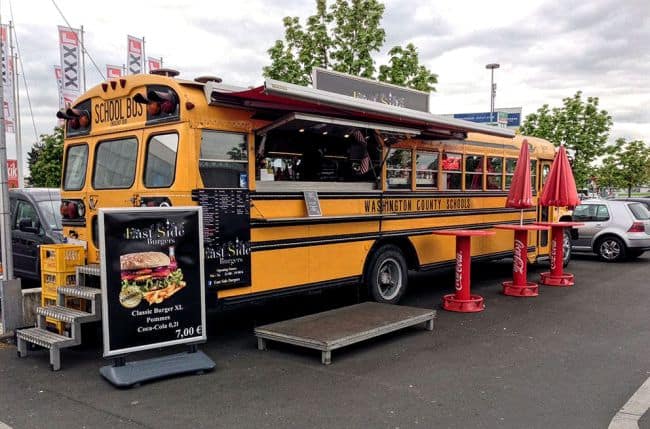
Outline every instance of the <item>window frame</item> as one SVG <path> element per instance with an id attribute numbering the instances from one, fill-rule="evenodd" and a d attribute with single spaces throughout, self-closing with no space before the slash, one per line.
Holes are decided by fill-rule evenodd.
<path id="1" fill-rule="evenodd" d="M 98 141 L 95 145 L 94 155 L 93 160 L 93 167 L 91 183 L 93 190 L 100 190 L 104 191 L 111 190 L 130 189 L 134 186 L 137 175 L 138 162 L 139 154 L 139 149 L 140 141 L 136 135 L 131 135 L 118 138 L 106 139 L 107 140 Z M 133 177 L 131 182 L 128 186 L 122 187 L 104 187 L 98 188 L 95 184 L 95 180 L 97 164 L 98 152 L 100 147 L 103 143 L 112 142 L 116 142 L 130 139 L 134 139 L 136 143 L 136 148 L 135 153 L 136 155 L 133 172 Z"/>
<path id="2" fill-rule="evenodd" d="M 498 192 L 503 191 L 504 185 L 505 157 L 503 156 L 485 155 L 485 164 L 486 168 L 485 175 L 485 191 Z M 491 172 L 487 171 L 487 166 L 491 164 L 488 158 L 492 158 L 501 159 L 501 166 L 500 171 L 496 172 Z M 488 188 L 489 177 L 498 177 L 500 186 L 497 188 Z"/>
<path id="3" fill-rule="evenodd" d="M 81 143 L 68 146 L 65 151 L 63 176 L 62 179 L 62 186 L 61 186 L 64 191 L 80 191 L 85 187 L 85 183 L 87 176 L 89 156 L 89 147 L 88 143 L 85 142 Z M 68 170 L 69 159 L 68 158 L 70 150 L 77 147 L 85 147 L 86 150 L 85 155 L 85 164 L 83 170 L 83 177 L 81 181 L 81 186 L 77 188 L 70 188 L 66 187 L 66 177 Z"/>
<path id="4" fill-rule="evenodd" d="M 422 148 L 415 148 L 415 157 L 414 161 L 415 165 L 415 190 L 422 190 L 426 191 L 431 190 L 440 190 L 440 179 L 439 175 L 441 170 L 440 165 L 441 152 L 437 150 Z M 425 169 L 421 170 L 417 169 L 418 154 L 423 153 L 429 155 L 436 155 L 436 160 L 437 168 L 434 170 L 429 169 Z M 432 172 L 435 179 L 435 184 L 428 186 L 425 184 L 418 184 L 417 174 L 421 171 L 428 172 Z"/>
<path id="5" fill-rule="evenodd" d="M 413 173 L 414 159 L 413 155 L 414 149 L 411 147 L 395 147 L 387 149 L 389 150 L 386 160 L 386 191 L 396 191 L 413 190 L 413 181 L 414 177 Z M 410 158 L 407 164 L 409 168 L 389 168 L 389 160 L 391 155 L 391 151 L 404 151 L 410 153 Z M 399 187 L 390 184 L 388 175 L 390 171 L 408 171 L 408 179 L 406 183 L 397 185 Z"/>
<path id="6" fill-rule="evenodd" d="M 178 155 L 180 146 L 180 136 L 178 131 L 160 131 L 162 132 L 153 133 L 148 136 L 147 141 L 145 147 L 145 157 L 142 175 L 142 180 L 143 186 L 147 189 L 161 189 L 170 188 L 174 185 L 176 177 L 178 159 Z M 176 135 L 177 139 L 176 146 L 173 169 L 173 174 L 171 182 L 167 185 L 163 186 L 147 186 L 146 176 L 148 171 L 147 169 L 149 162 L 149 150 L 152 139 L 156 137 L 163 135 Z"/>
<path id="7" fill-rule="evenodd" d="M 241 164 L 246 166 L 244 171 L 247 176 L 250 176 L 249 133 L 245 132 L 228 131 L 211 129 L 212 128 L 200 128 L 197 166 L 200 180 L 204 187 L 207 187 L 201 171 L 201 161 L 209 161 L 223 163 Z M 244 151 L 245 155 L 245 160 L 239 160 L 215 158 L 202 158 L 203 138 L 205 132 L 242 136 L 244 140 L 246 150 Z M 231 189 L 244 189 L 241 187 L 229 187 L 221 186 L 216 188 Z M 247 177 L 247 184 L 245 189 L 248 189 L 251 178 Z"/>
<path id="8" fill-rule="evenodd" d="M 459 162 L 459 170 L 448 170 L 444 169 L 443 163 L 444 159 L 441 159 L 440 163 L 441 179 L 440 186 L 442 190 L 447 191 L 463 191 L 464 177 L 464 162 L 465 158 L 462 152 L 443 152 L 442 157 L 451 155 L 458 156 Z M 455 188 L 449 188 L 447 185 L 447 178 L 446 174 L 456 174 L 460 175 L 460 180 L 459 187 Z M 444 189 L 442 187 L 444 181 Z"/>
<path id="9" fill-rule="evenodd" d="M 475 192 L 479 191 L 483 191 L 485 188 L 485 166 L 486 156 L 483 154 L 479 154 L 467 153 L 463 155 L 463 190 Z M 481 171 L 467 171 L 467 165 L 468 157 L 477 157 L 481 158 L 480 164 L 481 166 Z M 481 185 L 478 189 L 468 188 L 467 183 L 468 174 L 472 176 L 481 176 Z"/>

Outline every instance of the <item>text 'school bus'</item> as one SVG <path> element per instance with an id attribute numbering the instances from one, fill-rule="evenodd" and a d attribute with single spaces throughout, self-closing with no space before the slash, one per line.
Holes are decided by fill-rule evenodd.
<path id="1" fill-rule="evenodd" d="M 493 225 L 520 222 L 520 211 L 505 208 L 505 200 L 523 138 L 506 130 L 272 80 L 257 88 L 237 88 L 204 78 L 193 81 L 176 79 L 173 72 L 155 74 L 126 76 L 97 85 L 79 98 L 75 106 L 57 115 L 66 119 L 62 195 L 63 232 L 69 239 L 87 242 L 87 263 L 98 263 L 98 209 L 113 207 L 202 205 L 204 210 L 206 282 L 208 303 L 232 303 L 343 284 L 366 284 L 372 297 L 381 302 L 398 302 L 407 285 L 407 270 L 430 270 L 455 263 L 454 238 L 432 235 L 432 231 L 445 228 L 489 228 Z M 554 156 L 554 147 L 545 140 L 529 137 L 534 202 Z M 498 230 L 495 236 L 472 240 L 472 255 L 480 261 L 512 255 L 512 232 Z M 548 233 L 529 233 L 529 261 L 549 253 Z M 536 206 L 523 212 L 524 223 L 553 219 L 553 211 Z"/>

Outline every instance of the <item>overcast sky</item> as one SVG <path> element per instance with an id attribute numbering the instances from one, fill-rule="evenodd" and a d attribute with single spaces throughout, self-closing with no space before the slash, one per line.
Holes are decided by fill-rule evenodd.
<path id="1" fill-rule="evenodd" d="M 432 113 L 489 112 L 490 100 L 490 72 L 484 68 L 487 63 L 497 62 L 501 67 L 494 72 L 497 85 L 496 107 L 523 107 L 523 116 L 533 112 L 543 104 L 561 107 L 562 99 L 582 90 L 585 96 L 599 96 L 601 108 L 607 110 L 614 120 L 610 141 L 620 137 L 650 141 L 650 1 L 642 0 L 541 1 L 387 0 L 382 24 L 387 36 L 383 51 L 376 55 L 379 64 L 386 62 L 385 54 L 393 46 L 412 42 L 418 47 L 421 62 L 440 76 L 437 91 L 431 96 Z M 175 0 L 140 1 L 112 0 L 108 2 L 55 0 L 72 27 L 84 26 L 86 48 L 104 74 L 106 64 L 121 65 L 126 62 L 126 34 L 146 38 L 146 56 L 163 57 L 164 66 L 179 70 L 185 79 L 207 74 L 221 76 L 225 83 L 245 86 L 262 84 L 262 67 L 269 63 L 267 49 L 283 35 L 282 18 L 288 15 L 301 17 L 301 22 L 315 10 L 315 0 L 245 0 L 231 1 Z M 53 66 L 59 62 L 57 25 L 67 25 L 51 0 L 0 0 L 3 24 L 13 18 L 34 114 L 33 123 L 21 77 L 21 111 L 24 153 L 29 149 L 37 134 L 50 133 L 56 124 L 55 112 L 59 108 Z M 88 88 L 101 82 L 101 77 L 88 58 L 86 62 Z M 8 157 L 15 158 L 15 145 L 8 141 Z"/>

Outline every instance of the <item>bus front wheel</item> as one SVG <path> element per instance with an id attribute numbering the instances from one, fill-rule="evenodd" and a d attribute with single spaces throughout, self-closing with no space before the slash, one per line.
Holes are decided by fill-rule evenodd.
<path id="1" fill-rule="evenodd" d="M 366 279 L 371 296 L 376 302 L 394 304 L 398 302 L 404 294 L 407 284 L 407 265 L 404 256 L 399 248 L 393 245 L 386 245 L 379 248 L 374 254 L 369 264 Z"/>

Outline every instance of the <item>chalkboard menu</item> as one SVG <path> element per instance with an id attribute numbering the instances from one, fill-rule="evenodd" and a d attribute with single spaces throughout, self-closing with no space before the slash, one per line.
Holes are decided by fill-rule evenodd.
<path id="1" fill-rule="evenodd" d="M 203 211 L 205 277 L 207 287 L 218 290 L 251 285 L 250 228 L 250 195 L 248 190 L 242 189 L 200 189 L 194 193 Z"/>
<path id="2" fill-rule="evenodd" d="M 316 191 L 303 191 L 308 216 L 322 216 L 320 204 L 318 194 Z"/>
<path id="3" fill-rule="evenodd" d="M 202 260 L 201 234 L 201 209 L 196 207 L 150 208 L 128 208 L 100 209 L 99 216 L 101 258 L 102 316 L 104 339 L 104 357 L 116 356 L 132 352 L 181 344 L 205 341 L 205 296 Z"/>

